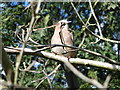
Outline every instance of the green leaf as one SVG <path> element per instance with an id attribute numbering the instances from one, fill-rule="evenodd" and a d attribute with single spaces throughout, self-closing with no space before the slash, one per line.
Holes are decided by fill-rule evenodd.
<path id="1" fill-rule="evenodd" d="M 44 19 L 44 25 L 47 26 L 48 22 L 49 22 L 50 16 L 51 15 L 47 14 Z"/>

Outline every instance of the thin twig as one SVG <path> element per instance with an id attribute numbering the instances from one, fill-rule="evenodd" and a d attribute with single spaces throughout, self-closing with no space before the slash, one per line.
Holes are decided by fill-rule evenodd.
<path id="1" fill-rule="evenodd" d="M 77 10 L 72 2 L 71 3 L 71 4 L 75 11 L 81 22 L 85 25 L 84 21 L 82 19 L 77 11 Z"/>
<path id="2" fill-rule="evenodd" d="M 33 31 L 43 30 L 46 29 L 51 28 L 56 26 L 57 25 L 53 25 L 43 28 L 41 28 L 33 29 Z"/>
<path id="3" fill-rule="evenodd" d="M 40 71 L 30 70 L 25 70 L 19 69 L 20 71 L 25 72 L 37 73 L 38 74 L 42 73 L 44 71 Z"/>
<path id="4" fill-rule="evenodd" d="M 96 42 L 91 42 L 87 44 L 84 48 L 85 48 L 89 45 L 93 44 L 97 44 L 100 40 L 101 39 L 94 41 Z"/>
<path id="5" fill-rule="evenodd" d="M 38 81 L 42 80 L 42 81 L 38 83 L 38 85 L 33 89 L 36 90 L 39 86 L 47 77 L 45 75 L 45 77 L 42 78 L 37 80 L 32 81 L 32 83 Z M 52 74 L 56 74 L 56 73 L 58 69 L 61 65 L 60 63 L 51 73 L 47 75 L 47 76 L 51 76 Z"/>
<path id="6" fill-rule="evenodd" d="M 95 44 L 99 42 L 100 40 L 99 38 L 97 41 L 89 43 L 91 44 Z"/>
<path id="7" fill-rule="evenodd" d="M 114 43 L 120 43 L 120 41 L 112 40 L 105 38 L 101 36 L 95 34 L 89 29 L 80 16 L 75 7 L 73 3 L 71 1 L 71 4 L 73 7 L 76 13 L 80 20 L 83 24 L 86 29 L 94 36 L 102 40 Z M 89 17 L 89 19 L 90 19 L 90 18 Z"/>
<path id="8" fill-rule="evenodd" d="M 43 69 L 43 72 L 47 78 L 48 82 L 50 86 L 51 89 L 52 87 L 52 85 L 48 75 L 47 74 Z"/>
<path id="9" fill-rule="evenodd" d="M 32 66 L 37 62 L 35 61 L 34 61 L 23 71 L 27 71 L 30 70 Z"/>
<path id="10" fill-rule="evenodd" d="M 24 34 L 25 36 L 25 31 L 23 29 L 22 31 L 22 39 L 23 43 L 25 41 Z"/>
<path id="11" fill-rule="evenodd" d="M 37 84 L 37 86 L 32 90 L 36 90 L 39 86 L 45 79 L 42 80 L 42 81 Z"/>
<path id="12" fill-rule="evenodd" d="M 60 63 L 49 75 L 48 73 L 48 76 L 52 76 L 51 75 L 56 73 L 58 69 L 61 65 Z M 35 82 L 48 78 L 46 77 L 47 76 L 43 77 L 40 79 L 39 79 L 32 81 L 32 83 Z"/>
<path id="13" fill-rule="evenodd" d="M 80 48 L 83 44 L 85 39 L 86 34 L 84 33 L 83 39 L 82 40 L 78 47 Z"/>
<path id="14" fill-rule="evenodd" d="M 120 41 L 115 40 L 111 40 L 100 36 L 95 34 L 87 27 L 85 27 L 92 35 L 102 40 L 113 43 L 118 43 L 116 44 L 120 43 Z"/>
<path id="15" fill-rule="evenodd" d="M 92 6 L 91 1 L 89 0 L 89 4 L 91 9 L 91 11 L 94 17 L 98 27 L 99 32 L 101 37 L 103 37 L 101 28 L 100 27 L 98 20 L 94 12 L 94 10 Z M 98 1 L 99 0 L 97 0 L 97 1 Z"/>
<path id="16" fill-rule="evenodd" d="M 90 13 L 90 15 L 86 23 L 86 25 L 89 24 L 88 27 L 90 25 L 89 22 L 92 16 L 92 13 Z M 98 1 L 99 0 L 96 0 L 96 1 L 93 6 L 93 8 L 97 5 Z M 94 25 L 95 25 L 95 24 L 94 23 Z"/>
<path id="17" fill-rule="evenodd" d="M 17 37 L 21 42 L 22 40 L 18 34 Z"/>
<path id="18" fill-rule="evenodd" d="M 23 55 L 24 49 L 29 38 L 32 32 L 32 28 L 35 20 L 35 15 L 33 10 L 32 12 L 32 17 L 29 28 L 28 29 L 25 39 L 25 40 L 22 44 L 22 50 L 20 52 L 20 54 L 19 54 L 17 59 L 16 62 L 15 75 L 14 80 L 14 84 L 17 84 L 18 72 L 18 71 L 21 61 Z"/>
<path id="19" fill-rule="evenodd" d="M 39 43 L 38 43 L 32 39 L 31 38 L 30 36 L 29 39 L 32 43 L 33 43 L 37 45 L 39 45 Z"/>

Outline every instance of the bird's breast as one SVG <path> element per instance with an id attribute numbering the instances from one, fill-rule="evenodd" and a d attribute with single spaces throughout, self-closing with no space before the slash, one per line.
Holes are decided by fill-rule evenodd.
<path id="1" fill-rule="evenodd" d="M 51 44 L 65 45 L 63 44 L 67 45 L 71 45 L 72 47 L 73 43 L 70 35 L 68 32 L 66 34 L 65 32 L 61 34 L 63 35 L 60 37 L 60 33 L 57 32 L 56 34 L 55 32 L 51 40 Z M 75 57 L 75 52 L 72 51 L 71 53 L 72 48 L 65 47 L 61 46 L 57 46 L 52 48 L 52 52 L 53 52 L 57 54 L 66 56 Z"/>
<path id="2" fill-rule="evenodd" d="M 55 35 L 57 34 L 53 35 L 52 39 L 51 40 L 51 44 L 54 44 L 63 45 L 61 42 L 59 35 Z M 57 54 L 62 54 L 64 51 L 63 47 L 59 46 L 55 46 L 57 47 L 52 48 L 52 52 L 55 52 Z"/>

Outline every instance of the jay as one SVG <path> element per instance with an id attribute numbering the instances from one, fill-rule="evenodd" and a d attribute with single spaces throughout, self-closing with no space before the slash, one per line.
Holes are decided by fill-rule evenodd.
<path id="1" fill-rule="evenodd" d="M 68 23 L 72 22 L 70 21 L 64 20 L 60 20 L 56 25 L 53 36 L 52 36 L 51 40 L 51 44 L 67 45 L 73 46 L 73 35 L 68 29 Z M 62 46 L 57 46 L 52 48 L 52 52 L 58 55 L 60 55 L 70 58 L 74 58 L 76 57 L 76 53 L 73 49 L 73 48 L 66 47 Z M 69 70 L 68 69 L 64 64 L 65 75 L 67 83 L 68 88 L 75 88 L 73 89 L 77 88 L 75 89 L 79 88 L 79 83 L 76 75 L 75 75 Z"/>

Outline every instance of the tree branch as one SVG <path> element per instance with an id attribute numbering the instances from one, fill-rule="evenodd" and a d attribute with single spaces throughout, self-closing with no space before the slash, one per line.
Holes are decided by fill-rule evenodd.
<path id="1" fill-rule="evenodd" d="M 108 85 L 110 80 L 112 76 L 109 74 L 106 78 L 105 82 L 104 83 L 105 88 L 108 88 Z"/>
<path id="2" fill-rule="evenodd" d="M 92 6 L 91 1 L 89 0 L 89 4 L 91 9 L 91 11 L 94 17 L 98 27 L 99 32 L 101 37 L 103 37 L 101 27 L 100 29 L 100 25 L 96 16 L 94 12 L 94 10 Z M 98 1 L 99 0 L 97 0 L 97 1 Z"/>
<path id="3" fill-rule="evenodd" d="M 118 62 L 108 57 L 96 52 L 82 48 L 68 45 L 63 45 L 56 44 L 52 45 L 34 45 L 34 47 L 41 47 L 41 49 L 38 49 L 34 51 L 36 52 L 43 51 L 44 50 L 58 46 L 62 46 L 71 48 L 76 49 L 73 51 L 79 50 L 90 53 L 91 54 L 101 57 L 107 60 L 112 63 L 116 64 L 120 64 L 120 62 Z M 43 47 L 43 48 L 42 49 L 42 47 Z M 67 52 L 66 51 L 66 53 L 67 53 Z"/>
<path id="4" fill-rule="evenodd" d="M 113 43 L 120 43 L 120 41 L 112 40 L 105 38 L 101 36 L 95 34 L 89 29 L 87 25 L 88 21 L 87 21 L 86 25 L 85 23 L 80 16 L 77 10 L 72 2 L 71 3 L 71 4 L 75 11 L 79 19 L 87 30 L 93 35 L 98 38 L 102 40 L 107 41 Z M 87 19 L 90 20 L 90 19 L 91 18 Z M 100 27 L 99 29 L 101 30 Z M 90 15 L 89 17 L 91 17 Z M 71 1 L 72 0 L 70 0 L 70 1 Z M 98 22 L 98 24 L 99 24 L 99 23 Z"/>
<path id="5" fill-rule="evenodd" d="M 120 66 L 119 65 L 111 64 L 104 62 L 92 60 L 85 59 L 75 58 L 70 58 L 69 60 L 71 64 L 72 63 L 86 65 L 95 66 L 96 67 L 103 68 L 107 69 L 112 70 L 120 71 Z M 56 60 L 57 61 L 64 62 L 65 59 L 65 61 L 68 60 L 68 58 L 62 56 L 56 55 L 55 54 L 43 51 L 39 52 L 34 52 L 34 50 L 26 48 L 24 50 L 24 54 L 34 55 L 42 57 L 44 57 Z M 3 48 L 5 49 L 7 53 L 16 54 L 18 54 L 21 50 L 23 48 Z"/>
<path id="6" fill-rule="evenodd" d="M 91 79 L 87 77 L 84 75 L 79 71 L 70 63 L 69 62 L 68 60 L 70 59 L 62 61 L 64 62 L 64 63 L 73 73 L 84 81 L 92 84 L 99 88 L 104 88 L 104 86 L 97 81 L 98 80 L 92 79 Z"/>
<path id="7" fill-rule="evenodd" d="M 27 42 L 32 32 L 35 19 L 35 14 L 32 6 L 32 17 L 29 28 L 28 27 L 27 33 L 25 37 L 25 39 L 23 43 L 22 44 L 22 49 L 19 54 L 16 61 L 15 75 L 14 80 L 14 84 L 17 84 L 18 71 L 21 61 L 24 51 L 25 45 L 26 47 L 26 42 Z M 39 0 L 38 5 L 36 9 L 36 15 L 39 11 L 39 9 L 41 2 L 40 0 Z"/>

